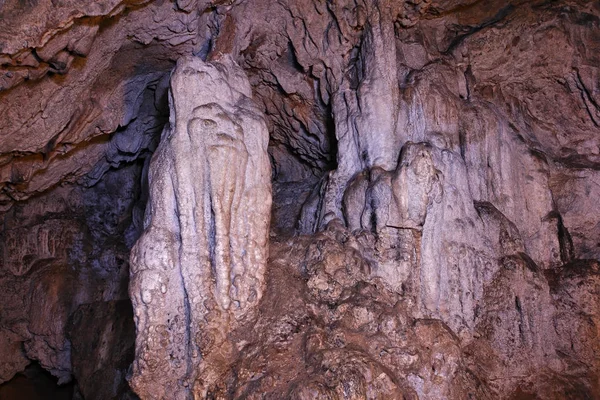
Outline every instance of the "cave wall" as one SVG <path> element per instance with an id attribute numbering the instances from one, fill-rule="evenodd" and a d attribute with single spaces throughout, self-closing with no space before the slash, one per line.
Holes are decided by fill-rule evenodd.
<path id="1" fill-rule="evenodd" d="M 213 187 L 238 188 L 257 172 L 239 168 L 223 176 L 209 171 L 235 168 L 225 155 L 203 156 L 208 142 L 156 153 L 154 165 L 192 161 L 193 174 L 150 165 L 151 156 L 178 129 L 176 101 L 201 107 L 204 88 L 227 93 L 238 79 L 252 102 L 225 113 L 235 120 L 245 107 L 265 126 L 257 129 L 244 118 L 236 123 L 250 140 L 270 140 L 260 157 L 270 157 L 272 186 L 271 260 L 242 263 L 208 256 L 203 274 L 192 277 L 196 255 L 217 248 L 254 248 L 265 258 L 267 243 L 248 245 L 246 222 L 228 223 L 225 235 L 198 220 L 212 221 L 210 200 L 189 223 L 190 232 L 205 236 L 198 245 L 173 231 L 174 240 L 145 233 L 132 255 L 132 293 L 138 331 L 132 386 L 142 398 L 161 398 L 161 394 L 240 397 L 269 393 L 278 398 L 354 397 L 491 398 L 529 395 L 541 398 L 595 397 L 600 389 L 598 307 L 600 243 L 600 74 L 600 8 L 595 1 L 277 1 L 139 1 L 61 2 L 7 0 L 0 3 L 0 202 L 3 225 L 0 234 L 0 286 L 3 305 L 0 317 L 0 381 L 7 381 L 34 359 L 63 382 L 76 378 L 86 399 L 125 392 L 123 383 L 133 354 L 126 350 L 107 361 L 82 338 L 92 335 L 83 321 L 96 319 L 117 326 L 109 341 L 127 349 L 133 347 L 127 294 L 130 250 L 142 232 L 148 187 L 154 191 L 145 225 L 160 232 L 186 216 L 186 200 L 221 196 Z M 173 71 L 179 59 L 192 56 L 217 67 L 222 57 L 234 76 L 195 85 L 194 78 Z M 247 271 L 239 285 L 257 293 L 256 302 L 239 315 L 228 307 L 235 268 Z M 189 253 L 190 261 L 180 263 L 183 278 L 177 278 L 176 257 L 159 265 L 144 255 L 154 246 L 158 254 L 171 247 Z M 194 313 L 168 309 L 167 294 L 185 306 L 196 289 L 208 298 Z M 267 187 L 243 198 L 244 210 L 270 204 Z M 97 370 L 117 383 L 109 394 L 90 389 Z M 143 293 L 164 278 L 169 290 L 146 303 Z M 207 358 L 191 356 L 195 346 L 179 339 L 195 335 Z M 143 270 L 169 270 L 166 277 L 142 279 Z M 175 190 L 157 185 L 167 179 L 182 181 Z M 93 369 L 81 362 L 88 352 L 96 354 Z M 180 314 L 177 330 L 164 321 Z M 216 213 L 231 218 L 228 206 Z M 142 365 L 155 365 L 153 373 L 144 372 Z"/>
<path id="2" fill-rule="evenodd" d="M 0 257 L 3 266 L 0 277 L 2 292 L 2 362 L 0 378 L 3 382 L 9 380 L 33 361 L 57 377 L 59 383 L 70 382 L 74 376 L 77 381 L 84 382 L 92 378 L 123 381 L 133 357 L 133 336 L 135 332 L 131 307 L 128 297 L 129 251 L 141 227 L 141 219 L 133 216 L 143 214 L 143 201 L 140 205 L 140 187 L 143 164 L 138 163 L 107 173 L 93 189 L 74 186 L 63 186 L 15 205 L 3 215 Z M 107 398 L 124 390 L 106 385 L 87 398 Z M 118 350 L 112 348 L 115 340 L 120 342 Z"/>

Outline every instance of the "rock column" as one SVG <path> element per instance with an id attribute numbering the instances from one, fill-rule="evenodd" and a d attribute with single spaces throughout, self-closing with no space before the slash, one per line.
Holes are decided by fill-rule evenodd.
<path id="1" fill-rule="evenodd" d="M 136 355 L 130 384 L 142 399 L 185 399 L 205 396 L 211 383 L 227 365 L 228 355 L 234 348 L 227 340 L 227 334 L 253 315 L 264 288 L 271 200 L 271 172 L 267 151 L 268 133 L 264 118 L 251 99 L 251 89 L 243 70 L 227 55 L 209 64 L 191 56 L 180 59 L 171 77 L 170 92 L 170 123 L 163 133 L 161 143 L 152 160 L 149 173 L 150 197 L 146 212 L 145 231 L 132 251 L 130 294 L 134 308 L 137 331 Z"/>

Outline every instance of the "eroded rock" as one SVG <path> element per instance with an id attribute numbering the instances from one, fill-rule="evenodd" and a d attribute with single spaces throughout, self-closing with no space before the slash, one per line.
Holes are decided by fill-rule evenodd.
<path id="1" fill-rule="evenodd" d="M 197 58 L 182 58 L 171 77 L 170 95 L 171 111 L 169 127 L 164 131 L 161 144 L 154 156 L 149 171 L 150 195 L 144 233 L 132 251 L 130 292 L 134 307 L 137 327 L 136 357 L 131 385 L 142 398 L 188 398 L 192 392 L 197 396 L 207 396 L 207 389 L 227 366 L 233 349 L 226 335 L 242 321 L 253 316 L 264 291 L 268 233 L 271 204 L 270 166 L 267 153 L 268 134 L 263 115 L 252 102 L 250 86 L 242 69 L 227 55 L 209 64 Z"/>
<path id="2" fill-rule="evenodd" d="M 127 290 L 129 242 L 133 242 L 138 234 L 132 215 L 138 207 L 140 165 L 133 165 L 120 170 L 108 172 L 100 183 L 89 188 L 65 185 L 26 203 L 16 204 L 9 212 L 2 215 L 2 229 L 0 233 L 0 297 L 3 305 L 0 311 L 0 327 L 3 341 L 1 362 L 2 382 L 9 380 L 31 362 L 35 362 L 58 378 L 61 384 L 86 374 L 79 367 L 102 370 L 109 375 L 118 368 L 110 359 L 97 363 L 92 361 L 102 346 L 73 354 L 72 341 L 86 341 L 88 331 L 81 329 L 69 337 L 70 323 L 77 309 L 93 302 L 101 309 L 103 302 L 119 301 L 128 302 Z M 115 330 L 106 335 L 111 341 L 134 341 L 134 331 Z M 108 317 L 118 319 L 132 317 L 120 315 L 118 309 Z M 127 389 L 123 376 L 120 383 L 122 391 Z M 102 330 L 93 324 L 88 328 L 94 332 Z M 129 366 L 119 367 L 126 371 Z"/>
<path id="3" fill-rule="evenodd" d="M 171 81 L 171 119 L 151 169 L 151 196 L 146 235 L 135 249 L 132 288 L 138 326 L 137 358 L 131 383 L 143 398 L 258 398 L 269 395 L 278 398 L 594 398 L 599 391 L 596 341 L 598 336 L 597 267 L 600 245 L 597 198 L 599 154 L 598 5 L 591 1 L 296 1 L 181 1 L 21 2 L 6 0 L 0 7 L 0 14 L 8 23 L 0 26 L 0 204 L 3 214 L 0 279 L 2 351 L 0 379 L 7 379 L 33 359 L 65 381 L 73 374 L 89 382 L 90 369 L 79 369 L 63 327 L 78 308 L 122 298 L 126 281 L 128 248 L 136 241 L 145 197 L 126 183 L 146 179 L 123 171 L 153 154 L 168 116 L 169 70 L 184 56 Z M 272 260 L 266 262 L 270 175 L 273 180 Z M 122 366 L 106 369 L 107 376 L 122 376 Z M 271 172 L 265 159 L 268 129 Z M 113 168 L 125 178 L 115 184 Z"/>

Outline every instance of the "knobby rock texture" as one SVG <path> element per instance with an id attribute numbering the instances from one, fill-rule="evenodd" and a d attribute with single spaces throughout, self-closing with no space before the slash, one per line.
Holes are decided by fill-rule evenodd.
<path id="1" fill-rule="evenodd" d="M 282 399 L 600 399 L 600 6 L 597 1 L 493 0 L 231 0 L 106 0 L 96 1 L 0 0 L 0 382 L 8 381 L 33 361 L 63 382 L 75 380 L 79 399 L 164 399 Z"/>
<path id="2" fill-rule="evenodd" d="M 181 58 L 171 77 L 171 120 L 149 167 L 150 192 L 144 233 L 132 250 L 130 293 L 135 311 L 137 331 L 136 344 L 136 359 L 131 383 L 135 391 L 144 398 L 162 398 L 185 399 L 189 397 L 189 386 L 198 394 L 206 398 L 208 390 L 220 376 L 232 349 L 227 337 L 228 331 L 253 314 L 264 290 L 271 202 L 271 170 L 267 151 L 268 133 L 263 115 L 251 100 L 251 89 L 243 70 L 228 56 L 223 61 L 207 64 L 196 58 Z"/>

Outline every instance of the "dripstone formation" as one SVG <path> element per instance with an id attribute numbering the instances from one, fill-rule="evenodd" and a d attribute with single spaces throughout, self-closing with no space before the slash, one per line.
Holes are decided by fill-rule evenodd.
<path id="1" fill-rule="evenodd" d="M 77 399 L 598 399 L 600 393 L 600 4 L 585 0 L 406 0 L 158 1 L 106 0 L 90 2 L 0 0 L 0 383 L 0 399 L 40 368 L 50 372 L 61 383 L 73 382 Z"/>
<path id="2" fill-rule="evenodd" d="M 197 396 L 206 397 L 211 384 L 219 380 L 225 361 L 234 353 L 227 334 L 247 318 L 253 317 L 264 290 L 271 201 L 270 167 L 267 150 L 268 134 L 263 115 L 251 100 L 251 89 L 243 70 L 227 56 L 222 61 L 207 64 L 196 58 L 181 58 L 171 77 L 170 94 L 170 121 L 150 165 L 149 177 L 150 191 L 144 232 L 132 251 L 130 293 L 134 309 L 137 330 L 136 357 L 131 383 L 135 391 L 144 398 L 188 399 L 191 388 Z"/>

